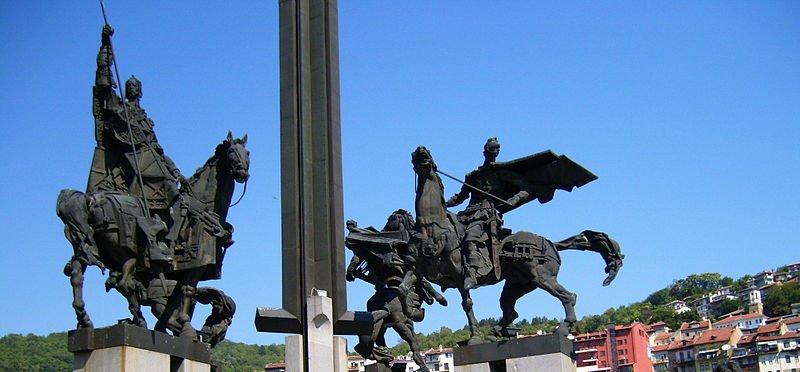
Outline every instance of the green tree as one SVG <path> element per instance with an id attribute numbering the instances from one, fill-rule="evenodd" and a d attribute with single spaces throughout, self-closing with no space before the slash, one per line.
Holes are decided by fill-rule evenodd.
<path id="1" fill-rule="evenodd" d="M 67 350 L 67 333 L 55 333 L 47 336 L 10 334 L 0 338 L 0 371 L 20 371 L 43 372 L 71 371 L 73 356 Z"/>
<path id="2" fill-rule="evenodd" d="M 738 279 L 733 283 L 732 288 L 735 292 L 741 291 L 748 288 L 750 285 L 750 281 L 754 279 L 752 275 L 746 275 Z"/>
<path id="3" fill-rule="evenodd" d="M 773 286 L 769 291 L 764 298 L 764 313 L 769 316 L 776 316 L 791 314 L 791 304 L 800 302 L 800 283 L 794 282 L 790 282 L 780 285 Z"/>
<path id="4" fill-rule="evenodd" d="M 668 304 L 676 299 L 670 295 L 670 287 L 667 287 L 653 293 L 646 298 L 645 301 L 650 303 L 656 306 L 662 306 Z"/>
<path id="5" fill-rule="evenodd" d="M 669 295 L 676 299 L 694 299 L 725 286 L 733 285 L 733 279 L 729 277 L 724 277 L 718 273 L 705 273 L 701 274 L 693 274 L 684 279 L 676 281 L 670 288 Z"/>
<path id="6" fill-rule="evenodd" d="M 742 309 L 742 303 L 740 300 L 736 299 L 725 298 L 723 299 L 716 312 L 721 315 L 725 315 L 734 311 Z"/>

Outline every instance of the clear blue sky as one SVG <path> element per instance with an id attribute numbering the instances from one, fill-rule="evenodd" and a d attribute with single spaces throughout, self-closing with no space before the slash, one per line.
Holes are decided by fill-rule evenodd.
<path id="1" fill-rule="evenodd" d="M 578 295 L 578 317 L 637 301 L 688 273 L 719 272 L 734 278 L 797 261 L 800 190 L 800 3 L 795 1 L 661 2 L 386 2 L 344 1 L 339 4 L 342 123 L 345 217 L 380 227 L 394 208 L 413 210 L 414 182 L 409 153 L 421 143 L 429 147 L 442 170 L 462 175 L 480 164 L 483 141 L 494 135 L 502 142 L 501 161 L 548 149 L 567 155 L 598 175 L 600 179 L 570 193 L 561 192 L 547 205 L 530 204 L 506 215 L 506 226 L 560 239 L 587 229 L 604 230 L 620 242 L 627 259 L 613 286 L 601 288 L 603 263 L 598 254 L 565 252 L 560 281 Z M 230 212 L 236 243 L 226 257 L 223 280 L 211 283 L 236 299 L 239 311 L 228 334 L 231 340 L 250 343 L 282 343 L 283 335 L 256 333 L 252 322 L 256 306 L 280 307 L 279 131 L 277 3 L 268 1 L 226 2 L 127 2 L 107 1 L 121 74 L 143 80 L 143 105 L 155 122 L 159 141 L 185 174 L 200 166 L 230 129 L 238 136 L 248 132 L 252 174 L 245 199 Z M 94 144 L 91 94 L 102 19 L 97 1 L 0 1 L 0 116 L 3 130 L 0 192 L 4 197 L 0 227 L 5 247 L 1 250 L 0 291 L 5 297 L 0 312 L 0 334 L 63 332 L 75 326 L 69 282 L 61 270 L 72 252 L 53 207 L 60 188 L 84 189 Z M 103 293 L 100 271 L 91 267 L 86 285 L 88 309 L 98 326 L 129 316 L 120 295 Z M 465 323 L 456 292 L 449 290 L 450 308 L 432 307 L 418 329 L 428 333 L 441 327 L 460 328 Z M 559 302 L 543 293 L 533 293 L 517 305 L 522 317 L 564 317 Z M 499 317 L 499 287 L 475 290 L 477 317 Z M 373 289 L 365 283 L 348 284 L 349 309 L 363 309 Z M 448 194 L 458 191 L 458 184 L 445 180 Z M 202 325 L 202 311 L 194 322 Z"/>

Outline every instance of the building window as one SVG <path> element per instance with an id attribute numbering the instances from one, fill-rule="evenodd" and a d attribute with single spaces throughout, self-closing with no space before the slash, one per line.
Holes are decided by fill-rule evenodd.
<path id="1" fill-rule="evenodd" d="M 785 362 L 787 363 L 791 363 L 791 356 L 789 355 L 785 355 Z"/>

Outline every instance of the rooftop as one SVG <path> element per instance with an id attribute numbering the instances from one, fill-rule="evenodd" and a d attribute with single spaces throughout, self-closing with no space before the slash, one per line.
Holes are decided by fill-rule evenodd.
<path id="1" fill-rule="evenodd" d="M 749 320 L 762 318 L 767 319 L 763 314 L 755 313 L 750 314 L 736 315 L 725 318 L 720 320 L 713 324 L 713 326 L 717 326 L 723 324 L 734 323 L 736 322 Z"/>
<path id="2" fill-rule="evenodd" d="M 694 338 L 689 338 L 691 339 L 677 340 L 674 341 L 668 345 L 668 350 L 673 350 L 685 348 L 690 347 L 693 345 Z"/>
<path id="3" fill-rule="evenodd" d="M 797 332 L 788 332 L 782 335 L 770 336 L 759 336 L 758 339 L 759 342 L 764 341 L 771 341 L 785 339 L 797 338 L 800 337 L 800 334 Z"/>
<path id="4" fill-rule="evenodd" d="M 706 329 L 710 328 L 710 322 L 708 321 L 693 321 L 691 322 L 682 324 L 679 330 L 682 331 L 694 329 Z"/>
<path id="5" fill-rule="evenodd" d="M 711 343 L 722 342 L 726 342 L 730 341 L 732 337 L 734 332 L 734 328 L 723 328 L 719 329 L 715 329 L 707 330 L 701 333 L 695 340 L 694 345 L 699 345 Z M 734 343 L 739 340 L 734 340 L 733 339 Z"/>

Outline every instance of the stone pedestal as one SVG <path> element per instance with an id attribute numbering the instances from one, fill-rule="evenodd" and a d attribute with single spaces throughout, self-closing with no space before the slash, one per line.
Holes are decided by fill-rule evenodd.
<path id="1" fill-rule="evenodd" d="M 286 367 L 286 372 L 303 372 L 307 363 L 307 371 L 347 372 L 347 356 L 346 352 L 347 346 L 346 339 L 339 336 L 334 336 L 332 299 L 328 297 L 323 293 L 307 297 L 307 313 L 308 325 L 306 331 L 308 339 L 306 343 L 308 348 L 307 356 L 303 349 L 304 344 L 302 335 L 287 336 L 285 353 Z"/>
<path id="2" fill-rule="evenodd" d="M 93 329 L 81 329 L 70 331 L 68 337 L 68 350 L 74 354 L 73 370 L 77 372 L 155 371 L 206 372 L 212 371 L 210 349 L 206 344 L 184 339 L 126 324 L 120 324 L 115 326 Z"/>
<path id="3" fill-rule="evenodd" d="M 501 372 L 524 371 L 563 372 L 576 372 L 576 365 L 573 355 L 573 342 L 561 336 L 555 335 L 543 335 L 534 337 L 529 337 L 462 347 L 454 348 L 454 358 L 455 372 Z"/>

